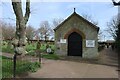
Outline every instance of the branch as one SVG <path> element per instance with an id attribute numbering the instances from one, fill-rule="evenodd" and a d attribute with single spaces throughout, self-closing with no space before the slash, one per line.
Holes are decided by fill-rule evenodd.
<path id="1" fill-rule="evenodd" d="M 21 5 L 21 0 L 18 2 L 14 2 L 14 0 L 11 0 L 12 2 L 13 9 L 16 16 L 16 19 L 20 21 L 23 19 L 23 15 Z"/>
<path id="2" fill-rule="evenodd" d="M 26 12 L 24 17 L 25 23 L 26 24 L 29 18 L 30 14 L 30 0 L 27 0 L 26 3 Z"/>

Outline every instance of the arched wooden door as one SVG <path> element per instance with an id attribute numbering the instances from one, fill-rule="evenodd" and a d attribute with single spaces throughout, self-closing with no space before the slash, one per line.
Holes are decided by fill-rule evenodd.
<path id="1" fill-rule="evenodd" d="M 82 58 L 82 36 L 75 32 L 71 33 L 68 37 L 68 56 L 81 56 Z"/>

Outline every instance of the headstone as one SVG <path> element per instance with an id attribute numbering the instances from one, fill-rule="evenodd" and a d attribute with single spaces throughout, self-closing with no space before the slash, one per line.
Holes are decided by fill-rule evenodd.
<path id="1" fill-rule="evenodd" d="M 52 51 L 50 47 L 47 48 L 47 53 L 49 53 L 49 55 Z"/>

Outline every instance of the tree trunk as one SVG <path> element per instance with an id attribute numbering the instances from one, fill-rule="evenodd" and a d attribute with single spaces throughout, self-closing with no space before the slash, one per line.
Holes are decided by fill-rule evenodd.
<path id="1" fill-rule="evenodd" d="M 13 8 L 16 18 L 16 35 L 15 40 L 13 44 L 14 44 L 15 52 L 18 54 L 26 54 L 26 51 L 24 47 L 27 41 L 26 40 L 26 25 L 30 15 L 30 1 L 28 0 L 26 2 L 26 12 L 24 17 L 23 14 L 22 9 L 21 0 L 18 1 L 20 2 L 14 2 L 14 0 L 12 0 L 12 4 Z"/>

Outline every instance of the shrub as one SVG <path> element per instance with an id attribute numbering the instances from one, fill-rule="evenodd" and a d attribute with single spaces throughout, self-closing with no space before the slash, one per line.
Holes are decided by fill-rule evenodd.
<path id="1" fill-rule="evenodd" d="M 100 45 L 99 44 L 98 49 L 99 52 L 103 50 L 105 46 L 104 45 Z"/>
<path id="2" fill-rule="evenodd" d="M 40 63 L 39 62 L 35 62 L 31 64 L 31 62 L 28 67 L 29 69 L 29 71 L 34 72 L 36 72 L 39 67 L 40 67 Z"/>

